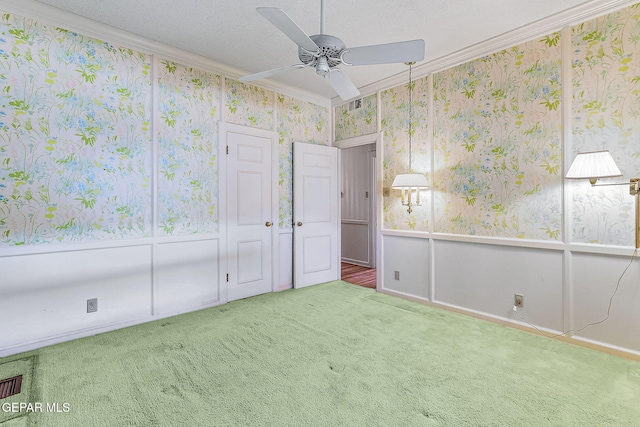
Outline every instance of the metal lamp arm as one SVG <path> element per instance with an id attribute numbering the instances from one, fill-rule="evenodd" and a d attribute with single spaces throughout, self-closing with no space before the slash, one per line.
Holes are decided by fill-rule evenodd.
<path id="1" fill-rule="evenodd" d="M 637 195 L 640 191 L 640 178 L 631 178 L 629 182 L 607 183 L 596 183 L 597 179 L 590 179 L 590 184 L 591 182 L 592 187 L 599 186 L 611 186 L 630 185 L 630 195 Z"/>
<path id="2" fill-rule="evenodd" d="M 621 182 L 617 183 L 594 183 L 590 184 L 594 187 L 597 186 L 614 186 L 625 185 L 629 185 L 629 183 L 627 182 Z"/>

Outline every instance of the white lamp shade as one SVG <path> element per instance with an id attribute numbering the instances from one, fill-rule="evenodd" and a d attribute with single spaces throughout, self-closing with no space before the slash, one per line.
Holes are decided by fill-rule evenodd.
<path id="1" fill-rule="evenodd" d="M 621 176 L 622 174 L 611 155 L 610 151 L 603 151 L 578 153 L 568 171 L 565 177 L 569 179 L 578 179 L 601 178 Z"/>
<path id="2" fill-rule="evenodd" d="M 418 173 L 406 173 L 402 174 L 398 174 L 395 178 L 392 184 L 392 188 L 397 189 L 405 188 L 409 187 L 414 188 L 428 188 L 428 183 L 426 178 L 424 174 Z"/>

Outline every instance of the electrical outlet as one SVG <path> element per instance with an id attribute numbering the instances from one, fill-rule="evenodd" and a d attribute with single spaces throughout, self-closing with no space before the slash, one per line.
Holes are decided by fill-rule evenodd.
<path id="1" fill-rule="evenodd" d="M 399 281 L 400 279 L 400 275 L 399 271 L 394 271 L 394 280 Z"/>
<path id="2" fill-rule="evenodd" d="M 523 299 L 524 299 L 523 295 L 519 294 L 515 294 L 514 297 L 514 305 L 517 307 L 523 307 Z"/>
<path id="3" fill-rule="evenodd" d="M 94 299 L 88 299 L 87 302 L 87 313 L 97 312 L 98 308 L 98 302 L 97 298 L 92 298 Z"/>

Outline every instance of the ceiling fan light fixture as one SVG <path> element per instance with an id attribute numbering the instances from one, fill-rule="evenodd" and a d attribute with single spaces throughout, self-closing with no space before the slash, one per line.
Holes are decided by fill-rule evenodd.
<path id="1" fill-rule="evenodd" d="M 325 76 L 329 73 L 330 70 L 328 62 L 326 57 L 322 56 L 318 57 L 316 67 L 316 72 L 318 75 Z"/>

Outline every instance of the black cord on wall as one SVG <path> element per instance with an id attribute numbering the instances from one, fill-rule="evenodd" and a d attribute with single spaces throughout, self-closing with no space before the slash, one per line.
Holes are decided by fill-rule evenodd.
<path id="1" fill-rule="evenodd" d="M 633 253 L 630 261 L 626 268 L 625 268 L 617 282 L 615 289 L 609 300 L 606 316 L 601 320 L 588 324 L 584 326 L 579 329 L 574 329 L 568 330 L 558 334 L 550 335 L 542 331 L 538 327 L 531 323 L 519 313 L 516 306 L 513 307 L 513 310 L 518 318 L 532 327 L 542 335 L 549 338 L 554 338 L 565 335 L 569 333 L 579 332 L 591 326 L 597 325 L 603 323 L 609 319 L 611 311 L 613 299 L 617 293 L 620 286 L 621 281 L 633 262 L 636 257 L 638 252 L 638 248 L 636 248 Z"/>

